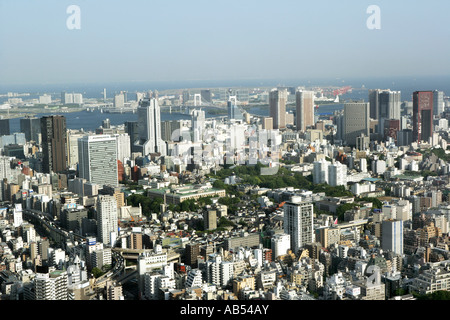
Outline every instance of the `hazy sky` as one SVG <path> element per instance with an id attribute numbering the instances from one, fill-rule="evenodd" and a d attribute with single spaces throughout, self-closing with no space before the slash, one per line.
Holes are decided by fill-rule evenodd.
<path id="1" fill-rule="evenodd" d="M 0 0 L 0 84 L 24 84 L 177 80 L 264 79 L 283 78 L 287 79 L 357 77 L 425 76 L 450 74 L 450 0 L 415 1 L 411 0 L 369 1 L 361 0 L 319 0 L 311 1 L 289 0 L 191 0 L 119 0 Z M 378 5 L 380 9 L 381 30 L 369 30 L 365 22 L 372 15 L 365 12 L 370 5 Z M 79 5 L 81 29 L 69 30 L 65 24 L 70 15 L 66 11 L 69 5 Z"/>

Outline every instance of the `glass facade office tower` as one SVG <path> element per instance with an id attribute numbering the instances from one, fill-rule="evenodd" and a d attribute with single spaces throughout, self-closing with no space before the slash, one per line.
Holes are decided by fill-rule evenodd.
<path id="1" fill-rule="evenodd" d="M 444 97 L 444 92 L 442 91 L 434 90 L 433 93 L 433 115 L 435 115 L 437 116 L 443 113 L 445 108 Z"/>
<path id="2" fill-rule="evenodd" d="M 10 133 L 10 126 L 9 119 L 0 119 L 0 136 L 5 135 L 9 135 Z"/>
<path id="3" fill-rule="evenodd" d="M 101 188 L 103 185 L 118 186 L 119 182 L 118 181 L 117 146 L 117 141 L 116 137 L 105 135 L 94 135 L 90 136 L 84 136 L 78 140 L 79 177 L 88 180 L 89 182 L 97 184 Z"/>
<path id="4" fill-rule="evenodd" d="M 399 220 L 387 220 L 382 222 L 382 238 L 381 245 L 383 250 L 388 250 L 400 255 L 403 255 L 403 221 Z"/>
<path id="5" fill-rule="evenodd" d="M 342 126 L 343 126 L 342 133 L 342 139 L 350 146 L 356 146 L 356 139 L 363 134 L 369 138 L 370 134 L 369 103 L 357 102 L 353 103 L 344 103 L 344 112 Z"/>
<path id="6" fill-rule="evenodd" d="M 41 135 L 40 119 L 36 117 L 27 117 L 20 119 L 20 131 L 24 133 L 27 141 L 34 141 L 38 143 L 40 143 L 40 133 Z"/>

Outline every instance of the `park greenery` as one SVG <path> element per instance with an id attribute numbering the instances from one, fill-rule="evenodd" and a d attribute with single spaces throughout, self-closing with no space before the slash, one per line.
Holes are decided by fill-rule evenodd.
<path id="1" fill-rule="evenodd" d="M 280 167 L 275 175 L 262 175 L 261 170 L 264 166 L 259 163 L 255 165 L 237 166 L 230 168 L 225 168 L 210 177 L 217 179 L 214 183 L 214 187 L 218 188 L 222 188 L 233 193 L 233 187 L 225 184 L 222 180 L 234 174 L 241 179 L 242 184 L 256 185 L 263 188 L 273 189 L 289 187 L 293 187 L 297 189 L 309 190 L 315 193 L 324 192 L 328 196 L 336 197 L 347 196 L 353 196 L 350 191 L 346 190 L 344 186 L 336 186 L 334 187 L 327 184 L 314 184 L 311 176 L 304 177 L 301 173 L 294 173 L 284 167 Z"/>
<path id="2" fill-rule="evenodd" d="M 304 176 L 300 173 L 291 171 L 284 167 L 279 167 L 278 172 L 273 175 L 265 175 L 261 174 L 261 169 L 266 166 L 259 163 L 255 165 L 227 166 L 213 174 L 207 176 L 213 181 L 213 187 L 219 189 L 226 189 L 227 196 L 218 199 L 218 203 L 227 206 L 230 214 L 236 213 L 245 195 L 242 191 L 239 191 L 236 185 L 231 185 L 224 182 L 225 178 L 234 175 L 240 179 L 240 184 L 258 186 L 262 188 L 275 189 L 289 187 L 311 191 L 315 193 L 323 193 L 329 197 L 353 197 L 353 194 L 343 186 L 331 186 L 327 184 L 313 184 L 312 175 Z M 134 206 L 141 204 L 143 215 L 148 217 L 153 213 L 161 214 L 160 209 L 163 199 L 159 198 L 152 199 L 143 194 L 132 194 L 127 199 L 128 204 Z M 205 197 L 198 200 L 186 200 L 179 204 L 168 204 L 166 208 L 174 212 L 191 211 L 197 211 L 202 208 L 213 203 L 211 197 Z M 382 204 L 380 200 L 376 198 L 357 198 L 354 203 L 347 203 L 339 206 L 336 213 L 339 221 L 343 220 L 345 212 L 361 205 L 361 202 L 371 202 L 373 208 L 381 208 Z M 223 221 L 221 225 L 219 222 L 218 228 L 224 228 Z M 197 227 L 202 230 L 201 226 Z"/>
<path id="3" fill-rule="evenodd" d="M 450 300 L 450 292 L 448 291 L 443 290 L 439 290 L 428 294 L 422 294 L 412 293 L 414 297 L 418 300 Z"/>
<path id="4" fill-rule="evenodd" d="M 132 206 L 137 207 L 140 203 L 142 210 L 142 214 L 148 217 L 153 213 L 160 213 L 161 204 L 165 201 L 161 198 L 149 198 L 148 196 L 141 194 L 131 194 L 127 199 L 127 203 Z M 167 207 L 170 210 L 174 212 L 191 211 L 196 211 L 199 209 L 199 205 L 196 201 L 192 199 L 193 200 L 186 200 L 179 204 L 168 204 Z"/>
<path id="5" fill-rule="evenodd" d="M 437 156 L 440 159 L 447 161 L 447 162 L 450 161 L 450 154 L 447 154 L 445 150 L 441 148 L 430 148 L 432 149 L 428 149 L 422 152 L 422 155 L 424 159 L 427 158 L 433 154 Z"/>
<path id="6" fill-rule="evenodd" d="M 94 267 L 91 271 L 94 277 L 94 278 L 98 278 L 105 274 L 107 272 L 112 269 L 112 265 L 108 264 L 109 265 L 104 265 L 101 269 L 97 267 Z"/>

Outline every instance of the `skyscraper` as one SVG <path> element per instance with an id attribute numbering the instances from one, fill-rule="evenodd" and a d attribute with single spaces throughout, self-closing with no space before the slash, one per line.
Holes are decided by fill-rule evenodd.
<path id="1" fill-rule="evenodd" d="M 355 146 L 357 137 L 363 134 L 366 136 L 370 136 L 369 109 L 369 103 L 357 102 L 353 102 L 349 103 L 344 103 L 344 113 L 343 122 L 342 137 L 345 142 L 350 146 Z"/>
<path id="2" fill-rule="evenodd" d="M 209 208 L 204 213 L 204 218 L 205 230 L 213 230 L 217 228 L 217 211 Z"/>
<path id="3" fill-rule="evenodd" d="M 316 184 L 321 184 L 328 183 L 329 180 L 328 175 L 329 171 L 328 168 L 330 164 L 330 162 L 329 162 L 324 159 L 319 159 L 321 160 L 315 161 L 313 163 L 313 183 Z"/>
<path id="4" fill-rule="evenodd" d="M 185 104 L 189 101 L 190 97 L 190 93 L 189 90 L 183 90 L 182 95 L 182 103 Z"/>
<path id="5" fill-rule="evenodd" d="M 78 93 L 73 93 L 73 103 L 75 104 L 79 104 L 79 105 L 83 104 L 83 98 L 82 94 Z"/>
<path id="6" fill-rule="evenodd" d="M 102 187 L 104 185 L 118 186 L 117 143 L 116 137 L 105 135 L 93 135 L 89 136 L 85 136 L 79 139 L 78 138 L 79 177 L 85 179 Z"/>
<path id="7" fill-rule="evenodd" d="M 126 133 L 122 133 L 120 134 L 116 134 L 112 135 L 116 138 L 117 154 L 117 159 L 124 163 L 127 158 L 129 159 L 131 156 L 130 138 L 128 134 Z"/>
<path id="8" fill-rule="evenodd" d="M 17 203 L 14 208 L 13 211 L 13 226 L 17 228 L 23 224 L 23 216 L 22 205 L 21 203 Z"/>
<path id="9" fill-rule="evenodd" d="M 197 142 L 202 141 L 204 129 L 205 129 L 205 113 L 203 110 L 199 109 L 193 109 L 191 113 L 191 120 L 193 136 L 193 142 Z"/>
<path id="10" fill-rule="evenodd" d="M 163 121 L 161 127 L 161 136 L 164 141 L 168 142 L 173 141 L 177 141 L 177 142 L 182 140 L 182 136 L 181 132 L 182 126 L 180 121 L 178 120 L 173 120 L 171 121 Z"/>
<path id="11" fill-rule="evenodd" d="M 81 138 L 86 135 L 84 132 L 69 129 L 67 132 L 67 161 L 68 167 L 72 168 L 76 168 L 76 166 L 79 162 L 78 141 L 79 138 Z"/>
<path id="12" fill-rule="evenodd" d="M 238 120 L 243 120 L 243 116 L 237 104 L 237 97 L 235 96 L 230 96 L 228 101 L 227 104 L 228 119 L 229 121 Z"/>
<path id="13" fill-rule="evenodd" d="M 73 94 L 69 93 L 63 92 L 61 94 L 61 103 L 64 105 L 69 104 L 73 104 L 74 102 L 73 98 Z"/>
<path id="14" fill-rule="evenodd" d="M 381 245 L 383 250 L 388 250 L 393 252 L 397 254 L 403 255 L 403 221 L 399 220 L 383 220 L 382 223 L 382 238 Z"/>
<path id="15" fill-rule="evenodd" d="M 314 91 L 303 91 L 301 90 L 296 92 L 296 122 L 297 130 L 305 132 L 307 128 L 314 125 Z"/>
<path id="16" fill-rule="evenodd" d="M 125 132 L 129 135 L 130 141 L 130 150 L 131 152 L 135 152 L 134 146 L 135 142 L 139 139 L 139 135 L 138 122 L 136 121 L 127 121 L 124 123 L 125 127 Z"/>
<path id="17" fill-rule="evenodd" d="M 43 160 L 42 165 L 43 173 L 49 173 L 53 172 L 57 173 L 65 171 L 67 166 L 66 147 L 67 142 L 66 139 L 67 132 L 66 127 L 66 117 L 58 115 L 54 115 L 52 116 L 45 116 L 40 119 L 42 140 Z"/>
<path id="18" fill-rule="evenodd" d="M 376 120 L 378 119 L 379 113 L 379 94 L 380 90 L 378 89 L 370 89 L 368 95 L 369 104 L 370 112 L 370 118 Z"/>
<path id="19" fill-rule="evenodd" d="M 40 143 L 40 133 L 41 135 L 40 119 L 36 117 L 32 117 L 26 116 L 28 117 L 22 118 L 20 120 L 20 131 L 24 133 L 27 141 L 34 141 L 38 143 Z"/>
<path id="20" fill-rule="evenodd" d="M 140 101 L 138 109 L 138 120 L 139 140 L 138 144 L 135 144 L 135 147 L 141 150 L 144 156 L 151 153 L 161 153 L 161 155 L 166 155 L 166 147 L 165 143 L 161 138 L 161 128 L 160 109 L 157 98 L 145 98 Z"/>
<path id="21" fill-rule="evenodd" d="M 114 196 L 106 195 L 99 195 L 97 201 L 97 237 L 98 241 L 104 244 L 109 245 L 114 245 L 114 239 L 117 234 L 118 230 L 117 202 Z"/>
<path id="22" fill-rule="evenodd" d="M 10 135 L 10 124 L 9 119 L 0 119 L 0 136 L 5 135 Z"/>
<path id="23" fill-rule="evenodd" d="M 434 90 L 433 93 L 433 115 L 439 115 L 444 112 L 445 103 L 444 102 L 444 94 L 442 91 Z"/>
<path id="24" fill-rule="evenodd" d="M 312 243 L 314 238 L 313 217 L 313 204 L 310 202 L 303 202 L 293 199 L 285 203 L 284 208 L 284 233 L 290 235 L 291 241 L 291 248 L 295 253 L 306 244 Z"/>
<path id="25" fill-rule="evenodd" d="M 212 95 L 211 90 L 207 89 L 201 90 L 201 94 L 200 92 L 201 98 L 201 102 L 204 103 L 212 103 Z"/>
<path id="26" fill-rule="evenodd" d="M 287 93 L 287 89 L 272 89 L 269 94 L 269 102 L 270 116 L 273 120 L 273 129 L 282 129 L 286 127 L 286 111 Z"/>
<path id="27" fill-rule="evenodd" d="M 116 94 L 114 97 L 114 103 L 113 101 L 114 108 L 123 108 L 124 106 L 125 101 L 125 97 L 122 91 L 120 94 Z"/>
<path id="28" fill-rule="evenodd" d="M 389 120 L 395 119 L 396 120 L 400 120 L 401 114 L 401 91 L 382 90 L 384 91 L 379 92 L 379 96 L 378 100 L 379 104 L 378 127 L 378 133 L 383 134 L 384 132 L 384 121 Z"/>
<path id="29" fill-rule="evenodd" d="M 10 182 L 12 179 L 12 175 L 11 162 L 10 157 L 2 156 L 0 156 L 0 183 L 2 183 L 3 179 L 7 179 Z"/>
<path id="30" fill-rule="evenodd" d="M 413 93 L 413 141 L 418 142 L 423 141 L 428 142 L 429 138 L 432 137 L 433 131 L 433 91 L 417 91 Z"/>
<path id="31" fill-rule="evenodd" d="M 340 163 L 340 162 L 336 162 L 331 164 L 328 166 L 328 184 L 331 186 L 335 186 L 346 185 L 347 183 L 347 171 L 348 167 L 345 165 Z"/>

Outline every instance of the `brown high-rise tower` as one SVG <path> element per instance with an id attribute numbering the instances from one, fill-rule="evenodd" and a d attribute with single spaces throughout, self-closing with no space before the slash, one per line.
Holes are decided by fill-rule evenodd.
<path id="1" fill-rule="evenodd" d="M 66 127 L 66 117 L 58 115 L 54 115 L 52 116 L 45 116 L 41 118 L 41 131 L 42 139 L 43 161 L 42 168 L 44 173 L 59 172 L 65 171 L 67 167 L 66 150 L 66 136 L 67 132 Z"/>
<path id="2" fill-rule="evenodd" d="M 273 120 L 273 129 L 282 129 L 286 128 L 286 113 L 287 93 L 286 89 L 274 89 L 269 92 L 269 102 L 270 116 Z"/>
<path id="3" fill-rule="evenodd" d="M 413 142 L 419 142 L 423 141 L 428 142 L 429 138 L 432 137 L 433 131 L 433 91 L 417 91 L 413 93 Z"/>

